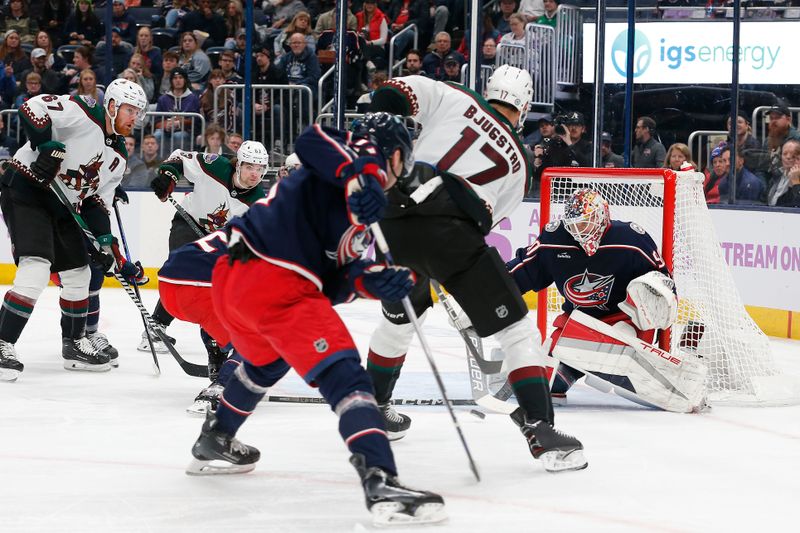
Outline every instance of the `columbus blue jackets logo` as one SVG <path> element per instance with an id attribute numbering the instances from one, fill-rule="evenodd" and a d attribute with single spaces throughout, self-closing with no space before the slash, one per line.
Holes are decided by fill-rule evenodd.
<path id="1" fill-rule="evenodd" d="M 545 230 L 549 232 L 552 232 L 556 230 L 561 222 L 559 218 L 550 222 L 545 226 Z"/>
<path id="2" fill-rule="evenodd" d="M 339 241 L 336 251 L 328 250 L 325 251 L 326 256 L 330 259 L 337 262 L 338 267 L 347 264 L 359 258 L 367 249 L 371 242 L 370 233 L 362 226 L 350 226 L 342 235 Z"/>
<path id="3" fill-rule="evenodd" d="M 563 293 L 566 299 L 572 303 L 576 308 L 581 307 L 596 307 L 602 309 L 607 309 L 606 305 L 609 299 L 614 281 L 613 275 L 603 276 L 591 273 L 585 270 L 584 273 L 573 276 L 566 280 Z"/>

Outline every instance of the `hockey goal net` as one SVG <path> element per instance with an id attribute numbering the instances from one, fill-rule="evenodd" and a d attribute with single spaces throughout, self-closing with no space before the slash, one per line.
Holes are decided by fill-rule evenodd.
<path id="1" fill-rule="evenodd" d="M 769 340 L 746 312 L 722 253 L 703 194 L 703 175 L 695 172 L 675 172 L 665 169 L 549 169 L 543 174 L 541 186 L 541 228 L 554 219 L 561 218 L 566 200 L 577 188 L 592 187 L 608 201 L 612 219 L 635 222 L 646 230 L 656 242 L 675 280 L 679 302 L 678 317 L 672 329 L 661 334 L 661 348 L 699 357 L 709 368 L 707 383 L 710 402 L 733 404 L 786 404 L 799 402 L 797 384 L 779 373 L 771 354 Z M 538 325 L 543 338 L 549 335 L 553 317 L 560 313 L 563 299 L 552 285 L 538 295 Z"/>

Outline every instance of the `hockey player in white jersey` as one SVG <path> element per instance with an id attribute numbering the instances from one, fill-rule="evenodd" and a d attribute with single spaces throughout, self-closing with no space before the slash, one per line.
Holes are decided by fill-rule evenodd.
<path id="1" fill-rule="evenodd" d="M 172 251 L 198 238 L 197 227 L 208 234 L 224 226 L 232 217 L 243 214 L 253 202 L 265 197 L 265 193 L 261 183 L 268 169 L 268 152 L 261 142 L 245 141 L 240 147 L 232 161 L 220 155 L 197 152 L 174 151 L 159 167 L 157 176 L 151 181 L 151 187 L 161 201 L 166 201 L 181 177 L 185 178 L 193 187 L 192 192 L 185 196 L 181 205 L 193 221 L 194 228 L 178 212 L 174 216 L 169 236 L 169 250 Z M 226 357 L 213 338 L 201 330 L 201 336 L 209 356 L 209 372 L 212 383 Z M 158 301 L 153 317 L 165 329 L 174 319 Z M 168 350 L 155 335 L 151 335 L 157 352 L 164 353 Z M 138 350 L 149 351 L 149 342 L 144 331 Z"/>
<path id="2" fill-rule="evenodd" d="M 51 272 L 59 273 L 62 285 L 60 297 L 63 365 L 70 370 L 106 371 L 110 369 L 109 357 L 95 348 L 85 334 L 90 274 L 89 261 L 84 233 L 67 208 L 49 188 L 54 180 L 60 180 L 68 200 L 77 208 L 104 249 L 91 259 L 114 269 L 132 282 L 145 282 L 141 264 L 125 261 L 111 233 L 109 214 L 115 189 L 122 179 L 127 157 L 123 135 L 129 135 L 138 116 L 144 112 L 148 100 L 140 86 L 125 80 L 115 80 L 109 86 L 102 106 L 88 96 L 42 95 L 31 98 L 21 106 L 19 116 L 28 141 L 18 150 L 3 172 L 0 188 L 0 206 L 9 231 L 14 259 L 18 266 L 13 286 L 5 295 L 0 313 L 0 379 L 14 381 L 23 369 L 23 364 L 18 360 L 15 345 L 26 324 L 35 304 L 48 282 Z"/>
<path id="3" fill-rule="evenodd" d="M 396 263 L 412 268 L 420 278 L 410 296 L 416 312 L 422 317 L 432 302 L 427 279 L 436 279 L 456 298 L 481 337 L 496 335 L 505 352 L 512 387 L 525 416 L 513 420 L 520 428 L 534 457 L 541 460 L 549 472 L 586 468 L 580 441 L 553 429 L 553 413 L 546 376 L 545 360 L 526 306 L 496 249 L 486 245 L 484 238 L 491 228 L 515 209 L 523 199 L 531 173 L 517 130 L 524 122 L 533 93 L 530 75 L 525 71 L 505 65 L 498 68 L 488 81 L 486 99 L 459 84 L 443 83 L 419 76 L 394 78 L 373 94 L 372 109 L 413 117 L 423 128 L 414 148 L 415 168 L 411 178 L 390 190 L 388 210 L 381 223 Z M 367 365 L 391 438 L 401 438 L 410 426 L 410 417 L 397 413 L 389 402 L 414 331 L 400 303 L 383 303 L 383 317 L 371 340 Z"/>

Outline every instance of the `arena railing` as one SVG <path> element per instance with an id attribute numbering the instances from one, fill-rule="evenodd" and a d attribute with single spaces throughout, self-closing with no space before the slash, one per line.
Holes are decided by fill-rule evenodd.
<path id="1" fill-rule="evenodd" d="M 475 91 L 483 95 L 486 93 L 486 85 L 493 72 L 496 67 L 495 65 L 481 65 L 480 80 L 480 87 Z M 466 86 L 469 72 L 469 64 L 465 63 L 461 68 L 461 83 Z"/>
<path id="2" fill-rule="evenodd" d="M 293 152 L 295 139 L 303 129 L 314 123 L 313 104 L 313 93 L 309 87 L 301 85 L 286 85 L 252 84 L 251 89 L 251 126 L 249 138 L 263 143 L 270 152 L 270 167 L 279 168 L 286 156 Z M 222 84 L 214 90 L 213 121 L 229 132 L 243 133 L 244 119 L 243 113 L 245 84 Z M 258 109 L 256 104 L 267 107 Z"/>
<path id="3" fill-rule="evenodd" d="M 582 16 L 579 8 L 571 5 L 560 5 L 558 9 L 556 30 L 556 80 L 558 84 L 573 87 L 580 86 L 580 65 L 582 26 Z"/>
<path id="4" fill-rule="evenodd" d="M 727 138 L 728 132 L 716 130 L 698 130 L 692 132 L 687 139 L 687 143 L 693 161 L 701 167 L 697 171 L 702 171 L 709 162 L 708 159 L 711 152 L 719 143 Z"/>
<path id="5" fill-rule="evenodd" d="M 532 105 L 543 106 L 552 110 L 555 104 L 556 88 L 556 33 L 553 27 L 539 24 L 527 24 L 525 31 L 525 44 L 507 43 L 502 42 L 498 44 L 495 62 L 497 66 L 505 64 L 527 70 L 530 74 L 533 82 L 533 96 Z"/>
<path id="6" fill-rule="evenodd" d="M 389 68 L 388 77 L 393 78 L 395 70 L 398 70 L 398 76 L 402 71 L 402 67 L 405 63 L 405 57 L 402 57 L 396 64 L 394 61 L 395 43 L 399 36 L 413 32 L 413 49 L 418 49 L 418 41 L 419 33 L 416 24 L 411 24 L 404 28 L 390 39 L 389 46 L 389 58 L 388 62 Z"/>
<path id="7" fill-rule="evenodd" d="M 754 109 L 751 116 L 751 123 L 754 133 L 757 131 L 756 137 L 763 142 L 767 137 L 767 132 L 768 128 L 766 119 L 768 112 L 773 106 L 759 106 Z M 798 124 L 798 117 L 800 117 L 800 107 L 788 107 L 788 109 L 791 113 L 791 125 L 794 126 Z"/>
<path id="8" fill-rule="evenodd" d="M 134 136 L 138 138 L 138 143 L 140 147 L 145 134 L 154 134 L 159 144 L 159 158 L 164 159 L 177 149 L 192 151 L 198 148 L 206 127 L 204 116 L 199 113 L 164 111 L 166 112 L 147 111 L 141 123 L 137 121 L 134 131 Z M 175 120 L 165 123 L 168 119 L 184 119 L 179 126 L 169 126 L 170 123 L 174 124 Z M 186 119 L 190 120 L 186 125 Z"/>

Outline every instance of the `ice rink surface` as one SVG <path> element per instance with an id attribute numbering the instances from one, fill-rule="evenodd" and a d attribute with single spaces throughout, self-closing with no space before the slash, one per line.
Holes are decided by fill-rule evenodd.
<path id="1" fill-rule="evenodd" d="M 0 383 L 0 532 L 356 532 L 373 530 L 356 474 L 337 432 L 337 419 L 326 406 L 263 402 L 237 436 L 260 449 L 262 457 L 255 472 L 238 476 L 190 477 L 183 474 L 202 421 L 184 413 L 205 382 L 185 375 L 169 355 L 161 355 L 162 376 L 153 377 L 150 354 L 136 351 L 143 325 L 135 308 L 122 290 L 104 289 L 101 328 L 120 351 L 120 367 L 104 374 L 69 372 L 62 368 L 57 292 L 48 287 L 16 347 L 26 368 L 17 383 Z M 448 416 L 442 407 L 403 407 L 414 420 L 408 436 L 393 444 L 402 482 L 443 494 L 450 518 L 446 524 L 402 531 L 473 532 L 798 531 L 795 506 L 800 492 L 800 406 L 768 408 L 717 407 L 700 415 L 678 415 L 646 409 L 578 384 L 570 394 L 570 406 L 556 409 L 557 427 L 582 439 L 590 468 L 579 472 L 549 475 L 530 455 L 523 437 L 507 416 L 491 414 L 482 420 L 460 407 L 457 413 L 484 480 L 476 484 Z M 469 396 L 463 344 L 438 307 L 424 326 L 452 399 Z M 439 397 L 421 350 L 414 343 L 395 397 L 435 398 Z M 359 302 L 338 307 L 364 355 L 380 309 L 375 302 Z M 170 329 L 182 354 L 193 362 L 205 363 L 205 354 L 194 326 L 176 322 Z M 800 342 L 772 339 L 775 356 L 784 372 L 800 377 Z M 312 394 L 293 373 L 274 391 Z M 151 310 L 157 292 L 144 290 L 143 296 Z"/>

